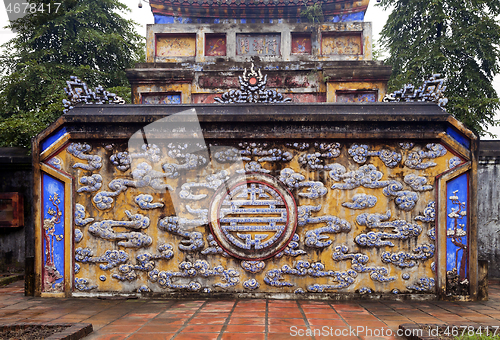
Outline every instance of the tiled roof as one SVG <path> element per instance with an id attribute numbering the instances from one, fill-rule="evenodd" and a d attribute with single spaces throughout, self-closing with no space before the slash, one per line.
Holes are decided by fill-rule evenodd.
<path id="1" fill-rule="evenodd" d="M 300 11 L 304 10 L 305 6 L 311 6 L 318 2 L 322 3 L 322 10 L 325 17 L 352 13 L 365 12 L 368 6 L 369 0 L 290 0 L 150 0 L 150 4 L 154 15 L 159 15 L 198 18 L 256 18 L 260 19 L 269 18 L 280 18 L 287 19 L 300 18 Z"/>

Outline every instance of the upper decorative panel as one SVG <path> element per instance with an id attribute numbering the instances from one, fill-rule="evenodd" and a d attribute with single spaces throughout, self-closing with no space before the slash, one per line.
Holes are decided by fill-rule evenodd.
<path id="1" fill-rule="evenodd" d="M 160 35 L 156 35 L 156 56 L 172 57 L 171 56 L 183 57 L 196 56 L 196 34 L 162 34 Z"/>
<path id="2" fill-rule="evenodd" d="M 347 34 L 323 34 L 321 46 L 323 55 L 358 55 L 362 54 L 362 46 L 363 48 L 361 33 L 351 33 Z"/>
<path id="3" fill-rule="evenodd" d="M 280 34 L 236 34 L 236 54 L 244 56 L 255 56 L 259 55 L 266 56 L 279 56 L 280 54 L 281 37 Z"/>
<path id="4" fill-rule="evenodd" d="M 291 34 L 292 40 L 291 53 L 294 54 L 311 54 L 312 50 L 312 45 L 311 34 L 305 33 L 293 33 Z"/>
<path id="5" fill-rule="evenodd" d="M 163 94 L 156 93 L 153 93 L 149 94 L 143 94 L 142 97 L 142 104 L 152 104 L 156 105 L 161 104 L 181 104 L 181 94 L 179 93 Z"/>
<path id="6" fill-rule="evenodd" d="M 336 102 L 341 103 L 356 103 L 373 102 L 377 102 L 377 91 L 336 91 Z"/>
<path id="7" fill-rule="evenodd" d="M 226 54 L 226 35 L 224 34 L 206 34 L 205 37 L 205 55 L 208 56 L 225 56 Z"/>

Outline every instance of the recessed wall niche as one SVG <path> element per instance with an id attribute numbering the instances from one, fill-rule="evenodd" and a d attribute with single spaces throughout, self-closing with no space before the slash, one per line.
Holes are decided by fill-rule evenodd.
<path id="1" fill-rule="evenodd" d="M 196 54 L 196 34 L 156 34 L 155 38 L 156 50 L 156 56 L 161 57 L 194 57 Z"/>
<path id="2" fill-rule="evenodd" d="M 323 33 L 321 43 L 321 55 L 363 55 L 362 36 L 361 32 L 345 33 L 346 32 L 338 33 Z"/>
<path id="3" fill-rule="evenodd" d="M 226 56 L 226 35 L 224 34 L 205 34 L 205 55 L 208 56 Z"/>
<path id="4" fill-rule="evenodd" d="M 281 42 L 281 35 L 278 33 L 268 33 L 264 34 L 257 33 L 253 34 L 236 34 L 236 54 L 242 56 L 280 56 Z"/>
<path id="5" fill-rule="evenodd" d="M 311 54 L 312 48 L 311 38 L 311 34 L 307 33 L 291 33 L 292 42 L 291 49 L 291 53 L 294 54 Z"/>

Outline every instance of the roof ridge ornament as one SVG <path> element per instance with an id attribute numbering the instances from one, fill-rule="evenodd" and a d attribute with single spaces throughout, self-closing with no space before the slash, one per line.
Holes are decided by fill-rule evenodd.
<path id="1" fill-rule="evenodd" d="M 430 78 L 423 83 L 416 91 L 412 84 L 407 84 L 403 86 L 403 88 L 390 94 L 386 94 L 382 102 L 405 102 L 428 101 L 437 103 L 439 107 L 445 110 L 445 106 L 448 102 L 448 99 L 444 95 L 444 91 L 446 90 L 446 86 L 444 86 L 444 79 L 440 79 L 441 74 L 433 74 Z"/>
<path id="2" fill-rule="evenodd" d="M 66 81 L 67 85 L 64 90 L 69 99 L 63 99 L 62 102 L 65 108 L 62 112 L 65 114 L 75 107 L 74 106 L 80 103 L 91 104 L 125 104 L 125 100 L 113 93 L 107 91 L 100 85 L 96 87 L 94 91 L 90 90 L 87 84 L 75 76 L 70 76 L 70 80 Z"/>
<path id="3" fill-rule="evenodd" d="M 262 75 L 260 68 L 256 71 L 254 63 L 252 61 L 249 73 L 247 68 L 245 68 L 242 76 L 239 76 L 240 90 L 230 90 L 222 94 L 220 98 L 219 97 L 213 98 L 216 102 L 225 104 L 232 103 L 274 103 L 291 102 L 291 98 L 286 98 L 280 93 L 274 90 L 270 90 L 266 89 L 267 75 Z"/>

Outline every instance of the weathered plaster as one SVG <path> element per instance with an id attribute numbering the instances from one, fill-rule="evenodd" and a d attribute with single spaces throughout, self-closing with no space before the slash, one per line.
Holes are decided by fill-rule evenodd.
<path id="1" fill-rule="evenodd" d="M 260 59 L 264 62 L 289 61 L 326 61 L 349 60 L 372 60 L 371 22 L 351 22 L 347 23 L 309 24 L 293 23 L 280 23 L 264 25 L 244 24 L 181 24 L 163 25 L 159 24 L 147 25 L 146 40 L 146 59 L 147 63 L 160 62 L 175 62 L 202 63 L 223 60 L 238 62 L 247 62 L 249 57 L 236 54 L 237 34 L 281 34 L 281 48 L 278 55 L 259 55 Z M 339 34 L 351 32 L 360 33 L 363 41 L 362 54 L 358 55 L 340 54 L 334 54 L 322 55 L 321 46 L 322 34 L 335 33 Z M 169 34 L 175 36 L 182 34 L 189 34 L 196 35 L 196 56 L 159 56 L 155 54 L 157 49 L 156 42 L 156 36 L 168 36 Z M 226 34 L 226 56 L 207 56 L 205 52 L 205 34 Z M 305 55 L 291 54 L 292 39 L 291 34 L 296 32 L 311 33 L 312 53 Z"/>

